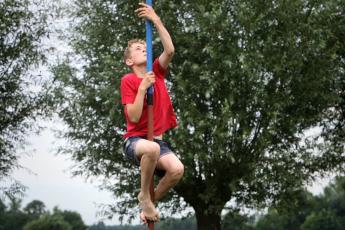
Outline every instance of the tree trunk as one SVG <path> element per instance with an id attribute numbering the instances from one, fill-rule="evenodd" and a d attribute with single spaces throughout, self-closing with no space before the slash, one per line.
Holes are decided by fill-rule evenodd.
<path id="1" fill-rule="evenodd" d="M 221 211 L 215 211 L 214 213 L 210 213 L 210 210 L 197 210 L 195 208 L 197 223 L 197 229 L 200 230 L 221 230 Z"/>

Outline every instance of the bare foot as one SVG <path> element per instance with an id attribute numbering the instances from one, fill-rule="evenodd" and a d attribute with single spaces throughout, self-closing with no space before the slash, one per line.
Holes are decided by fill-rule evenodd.
<path id="1" fill-rule="evenodd" d="M 147 224 L 147 221 L 145 216 L 143 212 L 140 212 L 140 220 L 145 224 Z"/>
<path id="2" fill-rule="evenodd" d="M 143 197 L 140 192 L 138 196 L 138 198 L 140 207 L 142 210 L 142 214 L 140 214 L 140 217 L 143 221 L 142 216 L 144 216 L 146 220 L 147 221 L 158 221 L 159 218 L 159 214 L 155 208 L 153 203 L 152 202 L 149 197 L 147 198 Z"/>
<path id="3" fill-rule="evenodd" d="M 142 220 L 143 224 L 148 224 L 148 221 L 145 216 L 143 212 L 140 212 L 140 217 L 139 215 L 141 222 Z M 159 217 L 158 215 L 158 220 L 156 221 L 159 221 Z"/>

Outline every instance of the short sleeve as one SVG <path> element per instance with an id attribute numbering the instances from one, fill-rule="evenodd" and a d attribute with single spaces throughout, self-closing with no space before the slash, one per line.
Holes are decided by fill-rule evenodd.
<path id="1" fill-rule="evenodd" d="M 165 78 L 167 71 L 167 69 L 164 69 L 159 63 L 159 58 L 157 58 L 154 60 L 153 67 L 153 71 L 157 77 L 161 78 Z"/>
<path id="2" fill-rule="evenodd" d="M 121 80 L 121 93 L 122 103 L 123 105 L 127 104 L 131 104 L 134 103 L 136 95 L 136 90 L 134 85 L 131 81 L 131 80 L 128 76 L 124 76 Z"/>

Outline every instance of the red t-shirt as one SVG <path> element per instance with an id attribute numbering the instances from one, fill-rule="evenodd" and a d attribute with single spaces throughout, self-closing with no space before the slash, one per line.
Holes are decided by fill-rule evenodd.
<path id="1" fill-rule="evenodd" d="M 172 104 L 164 81 L 167 70 L 166 70 L 161 67 L 157 57 L 153 64 L 153 71 L 156 77 L 156 80 L 153 86 L 154 88 L 153 100 L 154 124 L 154 136 L 158 136 L 162 134 L 169 129 L 177 126 L 176 116 L 174 112 Z M 139 86 L 143 78 L 139 78 L 136 74 L 130 73 L 123 76 L 121 80 L 121 91 L 122 103 L 123 105 L 130 104 L 134 103 Z M 125 108 L 125 114 L 127 125 L 127 131 L 124 137 L 139 136 L 147 136 L 147 129 L 148 115 L 146 97 L 144 100 L 143 111 L 140 120 L 136 123 L 131 123 L 128 117 L 127 110 Z"/>

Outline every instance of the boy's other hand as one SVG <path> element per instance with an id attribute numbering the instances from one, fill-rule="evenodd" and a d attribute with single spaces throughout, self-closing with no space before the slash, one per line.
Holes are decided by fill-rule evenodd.
<path id="1" fill-rule="evenodd" d="M 145 72 L 144 77 L 139 87 L 142 90 L 146 90 L 152 85 L 155 83 L 155 76 L 153 72 L 151 71 L 146 73 Z"/>
<path id="2" fill-rule="evenodd" d="M 159 18 L 157 14 L 156 14 L 154 10 L 150 5 L 143 3 L 139 3 L 140 7 L 136 10 L 135 11 L 138 15 L 141 18 L 145 18 L 152 21 L 153 22 L 160 19 Z"/>

